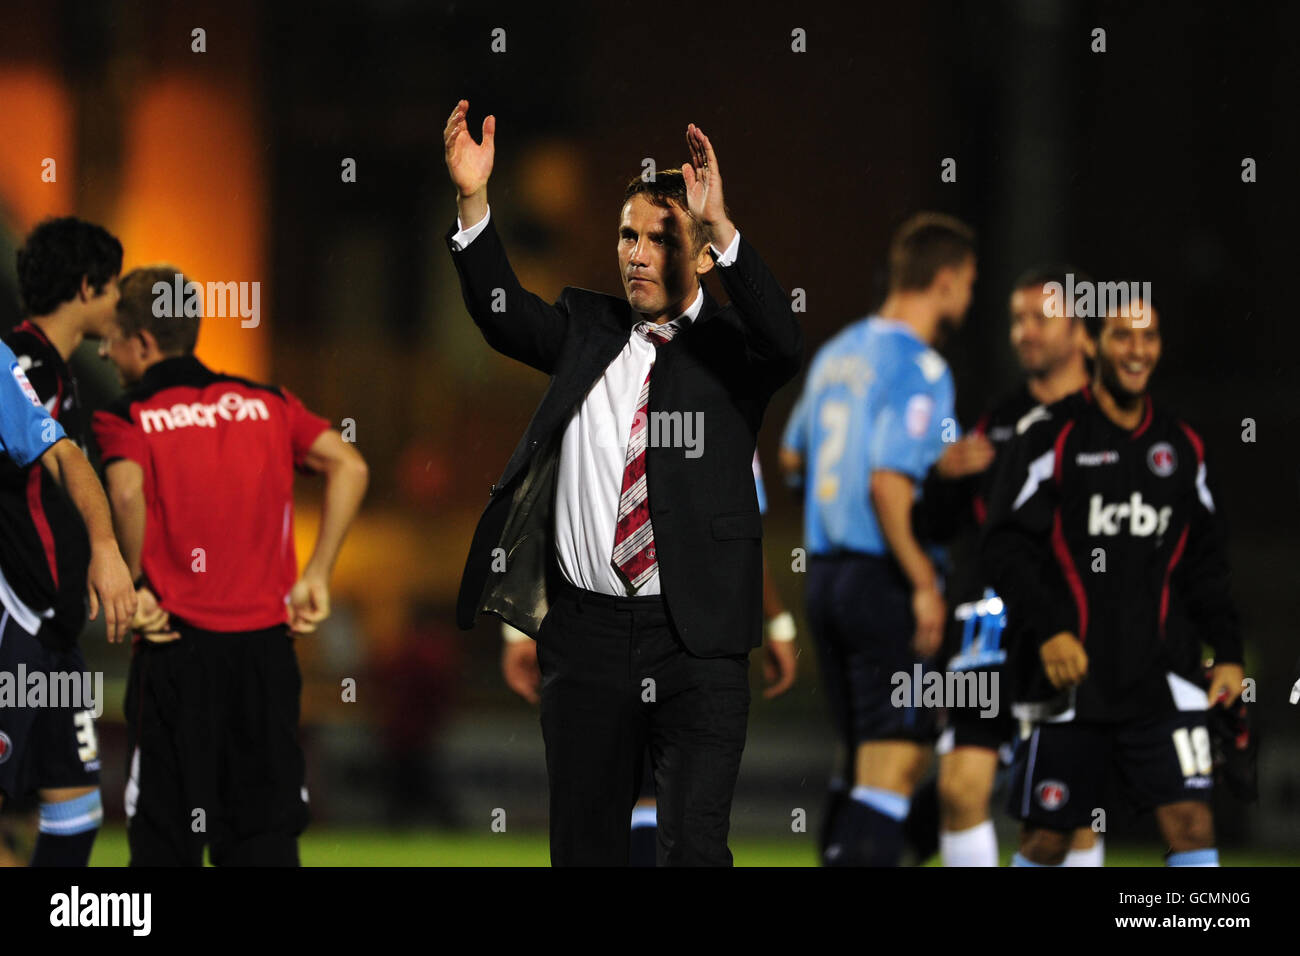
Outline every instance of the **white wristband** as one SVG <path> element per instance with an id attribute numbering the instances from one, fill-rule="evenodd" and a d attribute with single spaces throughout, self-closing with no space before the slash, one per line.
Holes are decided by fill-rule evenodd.
<path id="1" fill-rule="evenodd" d="M 767 635 L 770 640 L 782 643 L 787 643 L 796 639 L 796 625 L 790 612 L 784 611 L 767 622 Z"/>

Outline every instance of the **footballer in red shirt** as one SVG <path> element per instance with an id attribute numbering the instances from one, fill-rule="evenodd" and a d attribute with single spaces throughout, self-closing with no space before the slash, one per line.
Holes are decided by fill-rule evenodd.
<path id="1" fill-rule="evenodd" d="M 155 309 L 156 300 L 188 282 L 174 266 L 137 269 L 123 277 L 115 328 L 100 350 L 116 366 L 128 391 L 93 419 L 119 540 L 137 583 L 142 614 L 153 613 L 134 649 L 126 701 L 130 760 L 126 799 L 131 865 L 201 865 L 204 844 L 214 865 L 298 865 L 297 838 L 308 821 L 303 759 L 297 736 L 301 684 L 292 635 L 311 632 L 329 613 L 328 580 L 345 534 L 361 503 L 368 480 L 366 463 L 351 444 L 286 390 L 211 370 L 193 355 L 200 319 L 177 309 Z M 300 576 L 294 547 L 292 490 L 295 470 L 324 474 L 323 514 L 315 548 Z M 192 826 L 201 808 L 205 827 Z"/>

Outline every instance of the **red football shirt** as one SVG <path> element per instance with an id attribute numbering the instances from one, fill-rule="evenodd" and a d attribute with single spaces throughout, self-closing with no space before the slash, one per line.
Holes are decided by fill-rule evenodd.
<path id="1" fill-rule="evenodd" d="M 301 468 L 311 445 L 330 423 L 310 412 L 287 390 L 211 371 L 191 355 L 164 360 L 149 368 L 139 384 L 104 411 L 95 412 L 92 425 L 105 465 L 120 458 L 138 463 L 143 471 L 147 516 L 141 566 L 164 611 L 206 631 L 245 631 L 270 627 L 287 621 L 286 598 L 298 574 L 293 535 L 293 483 L 295 467 Z"/>

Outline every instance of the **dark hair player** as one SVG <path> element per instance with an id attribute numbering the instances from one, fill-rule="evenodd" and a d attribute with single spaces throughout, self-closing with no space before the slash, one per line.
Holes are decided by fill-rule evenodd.
<path id="1" fill-rule="evenodd" d="M 1153 403 L 1146 390 L 1161 353 L 1159 313 L 1148 302 L 1089 321 L 1087 350 L 1095 365 L 1091 385 L 1024 418 L 990 511 L 983 550 L 994 583 L 1015 623 L 1007 669 L 1018 714 L 1034 718 L 1033 730 L 1018 749 L 1009 810 L 1025 823 L 1015 865 L 1059 865 L 1068 850 L 1071 830 L 1087 823 L 1102 800 L 1106 774 L 1115 772 L 1137 809 L 1152 808 L 1169 848 L 1169 866 L 1217 866 L 1210 801 L 1213 764 L 1205 713 L 1210 705 L 1232 703 L 1243 687 L 1242 650 L 1229 583 L 1222 514 L 1210 484 L 1204 442 L 1189 425 Z M 1208 694 L 1198 682 L 1202 642 L 1213 646 L 1216 657 Z"/>

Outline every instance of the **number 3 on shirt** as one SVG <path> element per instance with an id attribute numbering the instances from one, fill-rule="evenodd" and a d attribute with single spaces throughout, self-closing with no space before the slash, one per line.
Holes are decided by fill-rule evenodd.
<path id="1" fill-rule="evenodd" d="M 79 745 L 78 752 L 78 757 L 84 764 L 97 759 L 97 738 L 94 727 L 92 711 L 86 710 L 77 713 L 74 717 L 74 723 L 76 727 L 76 739 Z"/>

